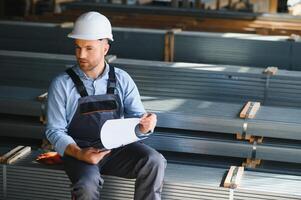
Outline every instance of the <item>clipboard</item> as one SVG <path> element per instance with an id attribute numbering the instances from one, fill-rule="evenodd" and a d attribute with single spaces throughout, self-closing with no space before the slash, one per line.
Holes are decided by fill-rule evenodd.
<path id="1" fill-rule="evenodd" d="M 107 149 L 107 150 L 116 148 L 124 146 L 128 144 L 142 140 L 147 138 L 147 136 L 145 136 L 141 137 L 136 134 L 136 128 L 139 124 L 140 120 L 140 118 L 127 118 L 125 119 L 114 119 L 108 120 L 104 123 L 100 132 L 100 142 L 102 143 L 103 149 Z"/>

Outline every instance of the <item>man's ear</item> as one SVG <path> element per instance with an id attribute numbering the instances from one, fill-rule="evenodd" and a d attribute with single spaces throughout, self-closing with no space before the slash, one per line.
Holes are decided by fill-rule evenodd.
<path id="1" fill-rule="evenodd" d="M 108 42 L 107 41 L 104 45 L 104 55 L 108 55 L 107 54 L 110 48 L 110 46 Z"/>

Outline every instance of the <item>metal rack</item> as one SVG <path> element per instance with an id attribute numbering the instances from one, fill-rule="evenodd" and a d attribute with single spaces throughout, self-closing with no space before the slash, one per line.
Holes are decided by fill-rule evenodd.
<path id="1" fill-rule="evenodd" d="M 170 163 L 168 167 L 163 195 L 163 199 L 193 199 L 212 200 L 229 198 L 230 190 L 219 186 L 229 165 L 205 166 L 207 161 L 200 158 L 193 163 L 188 156 L 177 159 L 182 154 L 200 157 L 205 155 L 228 159 L 236 158 L 242 160 L 239 164 L 245 159 L 270 161 L 295 165 L 296 168 L 300 168 L 301 160 L 300 136 L 301 124 L 301 115 L 300 102 L 295 99 L 300 86 L 301 72 L 280 70 L 274 75 L 263 74 L 263 69 L 237 66 L 199 64 L 187 63 L 170 63 L 117 58 L 111 60 L 110 64 L 123 69 L 130 73 L 140 89 L 144 106 L 148 111 L 158 113 L 158 124 L 154 134 L 144 142 L 163 152 L 172 153 L 174 163 Z M 75 57 L 68 55 L 64 55 L 0 50 L 0 57 L 0 138 L 7 137 L 39 139 L 43 138 L 44 127 L 39 118 L 43 113 L 37 97 L 45 92 L 51 79 L 75 62 Z M 64 199 L 69 198 L 69 180 L 59 166 L 55 168 L 47 167 L 34 162 L 34 158 L 41 152 L 33 150 L 29 156 L 11 165 L 0 165 L 0 192 L 0 198 L 4 199 L 4 195 L 9 199 L 41 199 L 51 188 L 53 192 L 45 199 Z M 301 183 L 300 175 L 293 175 L 293 168 L 288 175 L 285 167 L 275 172 L 263 167 L 260 169 L 249 167 L 244 178 L 242 187 L 234 190 L 235 199 L 248 200 L 263 199 L 300 199 L 301 195 L 298 187 Z M 105 177 L 106 184 L 102 194 L 105 199 L 128 199 L 132 197 L 134 180 L 124 179 L 113 177 Z M 247 100 L 258 100 L 263 102 L 254 119 L 241 119 L 239 114 Z M 282 88 L 286 88 L 287 99 L 291 99 L 289 103 L 284 101 L 278 106 L 268 106 L 271 99 L 269 95 L 283 95 Z M 236 139 L 237 133 L 254 136 L 255 140 Z M 276 185 L 266 193 L 261 191 L 267 187 L 263 183 Z M 273 184 L 282 181 L 283 185 Z M 256 140 L 263 137 L 263 141 Z M 207 101 L 213 99 L 217 101 Z"/>
<path id="2" fill-rule="evenodd" d="M 116 42 L 112 42 L 110 53 L 123 58 L 163 61 L 180 62 L 188 62 L 214 64 L 223 64 L 265 68 L 269 66 L 275 66 L 280 69 L 297 70 L 301 70 L 301 62 L 299 52 L 301 45 L 300 40 L 284 36 L 265 36 L 252 34 L 218 33 L 183 31 L 165 30 L 113 27 L 113 34 Z M 74 45 L 72 40 L 67 38 L 67 34 L 71 31 L 72 25 L 48 23 L 44 23 L 0 21 L 0 27 L 1 31 L 0 35 L 1 49 L 10 50 L 38 52 L 66 54 L 74 54 Z M 165 45 L 165 41 L 172 37 L 173 41 L 172 45 Z M 170 58 L 166 60 L 168 54 L 173 54 Z"/>

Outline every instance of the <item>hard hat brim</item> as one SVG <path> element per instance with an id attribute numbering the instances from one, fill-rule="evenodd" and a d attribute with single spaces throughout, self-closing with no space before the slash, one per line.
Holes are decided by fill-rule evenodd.
<path id="1" fill-rule="evenodd" d="M 68 33 L 68 37 L 74 39 L 90 40 L 108 39 L 111 41 L 114 41 L 113 38 L 112 34 L 111 36 L 104 36 L 98 35 L 100 36 L 90 35 L 83 35 L 70 33 L 69 35 Z"/>

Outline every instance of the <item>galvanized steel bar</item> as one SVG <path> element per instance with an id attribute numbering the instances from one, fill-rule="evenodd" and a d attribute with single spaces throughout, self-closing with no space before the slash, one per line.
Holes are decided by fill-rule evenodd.
<path id="1" fill-rule="evenodd" d="M 196 32 L 183 31 L 175 34 L 175 61 L 180 62 L 197 62 L 217 64 L 243 65 L 248 66 L 259 67 L 276 66 L 283 69 L 288 69 L 299 70 L 301 63 L 298 57 L 298 49 L 299 43 L 291 40 L 286 36 L 264 36 L 252 34 L 220 33 Z M 62 27 L 58 24 L 45 23 L 19 22 L 0 21 L 0 26 L 2 31 L 0 41 L 2 45 L 2 49 L 11 50 L 30 51 L 51 53 L 74 54 L 74 45 L 72 41 L 65 36 L 71 31 L 71 27 Z M 110 53 L 122 57 L 134 59 L 157 60 L 163 60 L 164 56 L 164 40 L 165 30 L 160 30 L 117 27 L 113 29 L 114 38 L 119 43 L 112 43 Z M 23 32 L 22 37 L 20 37 L 20 32 Z M 128 45 L 132 47 L 129 51 Z"/>

